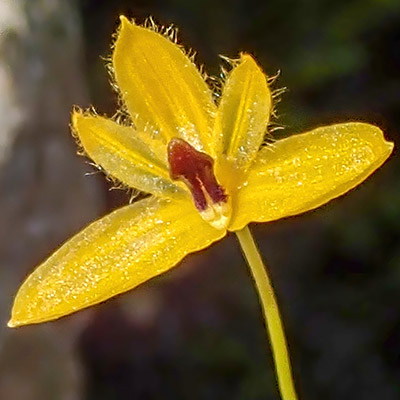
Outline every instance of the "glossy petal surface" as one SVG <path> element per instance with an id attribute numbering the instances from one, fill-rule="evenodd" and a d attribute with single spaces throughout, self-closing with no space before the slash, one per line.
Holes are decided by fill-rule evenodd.
<path id="1" fill-rule="evenodd" d="M 209 224 L 205 223 L 190 202 L 159 200 L 151 197 L 119 209 L 90 225 L 67 242 L 46 261 L 33 272 L 21 287 L 15 299 L 10 326 L 14 326 L 51 320 L 105 300 L 113 296 L 131 289 L 153 277 L 162 273 L 173 267 L 187 254 L 204 248 L 224 236 L 226 232 L 213 229 Z"/>
<path id="2" fill-rule="evenodd" d="M 226 162 L 237 171 L 245 171 L 251 162 L 256 156 L 264 137 L 271 112 L 271 94 L 264 74 L 250 55 L 242 55 L 240 64 L 231 71 L 224 87 L 220 105 L 218 111 L 214 130 L 215 150 L 218 162 Z"/>
<path id="3" fill-rule="evenodd" d="M 88 156 L 92 159 L 112 176 L 130 187 L 135 188 L 148 193 L 171 198 L 184 195 L 184 190 L 170 179 L 168 168 L 166 164 L 156 152 L 150 149 L 150 143 L 145 143 L 134 128 L 122 126 L 109 119 L 96 116 L 84 115 L 75 111 L 72 119 L 73 127 Z M 153 148 L 157 149 L 153 144 Z"/>
<path id="4" fill-rule="evenodd" d="M 315 208 L 345 193 L 360 183 L 380 166 L 389 156 L 393 148 L 393 144 L 385 141 L 382 133 L 377 127 L 362 123 L 346 123 L 320 128 L 276 142 L 273 146 L 263 148 L 251 168 L 248 177 L 233 200 L 233 215 L 229 230 L 239 230 L 251 221 L 266 222 L 298 214 Z"/>
<path id="5" fill-rule="evenodd" d="M 203 78 L 195 66 L 179 47 L 164 36 L 151 30 L 130 23 L 126 18 L 122 17 L 122 23 L 113 55 L 113 63 L 116 82 L 120 88 L 123 98 L 136 125 L 139 130 L 148 129 L 159 131 L 163 138 L 167 141 L 174 137 L 180 137 L 193 145 L 199 150 L 208 150 L 216 107 L 213 102 L 211 93 Z"/>

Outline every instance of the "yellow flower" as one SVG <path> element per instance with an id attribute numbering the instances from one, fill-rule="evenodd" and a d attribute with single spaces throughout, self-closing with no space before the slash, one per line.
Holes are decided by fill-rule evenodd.
<path id="1" fill-rule="evenodd" d="M 114 78 L 133 123 L 124 125 L 96 115 L 74 111 L 72 118 L 73 128 L 85 152 L 112 177 L 151 196 L 117 210 L 93 223 L 67 242 L 31 274 L 20 289 L 16 297 L 9 326 L 15 326 L 52 320 L 102 301 L 133 288 L 149 279 L 174 267 L 189 253 L 201 250 L 224 237 L 228 231 L 238 231 L 251 222 L 266 222 L 302 213 L 315 208 L 349 191 L 377 169 L 391 153 L 394 144 L 385 141 L 381 131 L 377 127 L 363 123 L 346 123 L 323 127 L 267 145 L 262 145 L 271 112 L 272 97 L 265 75 L 250 55 L 242 54 L 239 61 L 228 74 L 218 106 L 204 79 L 191 60 L 178 45 L 165 36 L 150 29 L 135 25 L 123 17 L 112 57 Z"/>

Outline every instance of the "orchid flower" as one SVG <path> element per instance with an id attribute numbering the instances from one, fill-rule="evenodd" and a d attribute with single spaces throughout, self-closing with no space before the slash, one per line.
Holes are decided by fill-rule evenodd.
<path id="1" fill-rule="evenodd" d="M 273 98 L 267 77 L 250 54 L 242 54 L 226 77 L 218 103 L 193 61 L 173 39 L 153 28 L 138 26 L 122 16 L 112 56 L 112 73 L 123 103 L 130 116 L 129 122 L 118 121 L 75 109 L 72 115 L 73 130 L 86 155 L 112 178 L 149 196 L 125 206 L 94 222 L 64 244 L 26 279 L 16 296 L 9 325 L 11 327 L 53 320 L 92 305 L 129 290 L 174 267 L 188 254 L 204 249 L 232 232 L 236 233 L 254 277 L 263 307 L 274 355 L 282 397 L 287 400 L 296 398 L 284 334 L 274 295 L 260 256 L 247 226 L 251 222 L 269 222 L 312 210 L 349 191 L 373 173 L 391 155 L 393 144 L 385 140 L 380 129 L 367 123 L 353 122 L 321 127 L 268 144 L 265 139 L 273 105 Z"/>

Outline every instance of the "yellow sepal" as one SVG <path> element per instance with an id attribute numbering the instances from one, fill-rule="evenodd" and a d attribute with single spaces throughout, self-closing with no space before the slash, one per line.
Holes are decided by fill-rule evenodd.
<path id="1" fill-rule="evenodd" d="M 80 142 L 88 156 L 112 176 L 128 186 L 149 193 L 169 198 L 182 197 L 185 193 L 185 188 L 178 183 L 171 180 L 166 162 L 166 149 L 163 145 L 165 156 L 158 147 L 147 138 L 147 142 L 133 127 L 122 126 L 109 119 L 89 114 L 82 114 L 75 110 L 72 117 L 72 126 Z"/>
<path id="2" fill-rule="evenodd" d="M 121 25 L 112 58 L 115 78 L 124 100 L 136 126 L 140 130 L 149 129 L 160 133 L 166 142 L 175 137 L 180 137 L 194 146 L 197 150 L 208 151 L 216 107 L 212 99 L 212 94 L 200 73 L 188 56 L 184 54 L 180 47 L 164 36 L 149 29 L 130 23 L 125 17 L 121 17 Z"/>
<path id="3" fill-rule="evenodd" d="M 16 326 L 53 320 L 102 301 L 133 288 L 153 277 L 171 269 L 189 253 L 203 249 L 224 236 L 226 231 L 216 230 L 203 220 L 190 201 L 168 201 L 151 197 L 124 207 L 93 223 L 67 242 L 31 274 L 21 287 L 15 299 L 9 326 Z"/>
<path id="4" fill-rule="evenodd" d="M 217 163 L 217 174 L 225 179 L 226 174 L 244 173 L 256 156 L 265 135 L 271 111 L 271 95 L 265 75 L 250 55 L 243 54 L 239 64 L 229 74 L 223 90 L 221 101 L 217 114 L 214 133 L 215 152 Z"/>
<path id="5" fill-rule="evenodd" d="M 232 200 L 233 213 L 229 230 L 234 231 L 239 230 L 252 221 L 263 222 L 271 221 L 305 212 L 313 209 L 349 191 L 369 176 L 388 158 L 392 151 L 393 144 L 384 140 L 383 134 L 379 128 L 365 123 L 345 123 L 320 128 L 276 142 L 273 146 L 267 146 L 261 150 L 255 162 L 250 168 L 248 176 Z"/>

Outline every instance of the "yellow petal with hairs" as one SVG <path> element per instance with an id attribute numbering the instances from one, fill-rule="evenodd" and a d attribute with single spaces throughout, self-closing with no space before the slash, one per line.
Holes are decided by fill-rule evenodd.
<path id="1" fill-rule="evenodd" d="M 232 174 L 232 169 L 238 172 L 245 172 L 252 161 L 256 156 L 264 137 L 271 112 L 271 95 L 265 75 L 251 56 L 246 54 L 241 56 L 240 64 L 232 70 L 228 77 L 224 87 L 220 105 L 218 111 L 214 131 L 215 151 L 219 167 L 229 169 L 222 175 Z M 237 173 L 235 173 L 235 180 L 237 180 Z"/>
<path id="2" fill-rule="evenodd" d="M 152 197 L 124 207 L 93 223 L 67 242 L 46 261 L 33 272 L 21 287 L 15 299 L 9 327 L 41 322 L 58 318 L 102 301 L 133 288 L 153 277 L 171 269 L 189 253 L 203 249 L 224 236 L 226 231 L 215 230 L 201 218 L 191 202 L 160 200 Z"/>
<path id="3" fill-rule="evenodd" d="M 385 140 L 380 128 L 364 123 L 345 123 L 320 128 L 276 142 L 273 146 L 267 146 L 261 150 L 255 162 L 251 167 L 247 178 L 232 200 L 233 213 L 229 230 L 239 230 L 252 221 L 266 222 L 302 213 L 320 206 L 352 189 L 370 175 L 388 158 L 392 151 L 393 144 Z"/>
<path id="4" fill-rule="evenodd" d="M 116 82 L 135 124 L 139 130 L 147 129 L 158 132 L 167 143 L 172 137 L 179 137 L 187 141 L 199 150 L 207 151 L 210 143 L 211 133 L 216 107 L 212 99 L 212 94 L 200 73 L 188 56 L 184 54 L 180 47 L 161 34 L 129 22 L 125 17 L 121 17 L 122 23 L 112 58 Z"/>
<path id="5" fill-rule="evenodd" d="M 73 128 L 81 144 L 89 157 L 109 174 L 129 187 L 135 188 L 145 192 L 169 198 L 182 197 L 185 193 L 185 188 L 178 186 L 181 184 L 171 181 L 169 171 L 165 161 L 161 159 L 160 150 L 153 143 L 153 148 L 158 150 L 158 156 L 156 151 L 152 151 L 149 137 L 144 141 L 132 127 L 122 126 L 107 118 L 74 112 L 72 119 Z M 164 145 L 164 151 L 166 155 L 166 149 Z"/>

